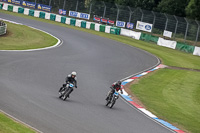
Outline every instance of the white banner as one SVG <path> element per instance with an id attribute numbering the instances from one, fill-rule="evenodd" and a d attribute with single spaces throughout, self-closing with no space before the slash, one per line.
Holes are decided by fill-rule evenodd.
<path id="1" fill-rule="evenodd" d="M 66 22 L 65 23 L 69 25 L 70 25 L 70 22 L 71 18 L 66 18 Z"/>
<path id="2" fill-rule="evenodd" d="M 48 19 L 49 21 L 50 17 L 50 13 L 45 12 L 45 19 Z"/>
<path id="3" fill-rule="evenodd" d="M 9 9 L 8 8 L 8 4 L 6 3 L 5 2 L 2 9 L 5 10 Z"/>
<path id="4" fill-rule="evenodd" d="M 81 24 L 82 20 L 80 20 L 76 19 L 76 21 L 75 26 L 80 27 L 81 27 Z"/>
<path id="5" fill-rule="evenodd" d="M 34 13 L 34 17 L 39 17 L 40 11 L 35 10 Z"/>
<path id="6" fill-rule="evenodd" d="M 127 37 L 135 38 L 133 39 L 139 40 L 141 35 L 141 32 L 137 32 L 130 30 L 122 28 L 121 29 L 120 35 L 129 36 Z"/>
<path id="7" fill-rule="evenodd" d="M 29 10 L 31 9 L 25 8 L 24 9 L 24 13 L 25 15 L 29 15 Z"/>
<path id="8" fill-rule="evenodd" d="M 196 47 L 196 45 L 193 53 L 193 55 L 195 55 L 200 56 L 200 47 Z"/>
<path id="9" fill-rule="evenodd" d="M 106 26 L 105 31 L 105 33 L 110 33 L 110 30 L 111 26 Z"/>
<path id="10" fill-rule="evenodd" d="M 95 29 L 96 31 L 100 31 L 100 25 L 102 24 L 95 23 Z"/>
<path id="11" fill-rule="evenodd" d="M 158 45 L 170 48 L 175 49 L 176 47 L 177 42 L 176 41 L 166 40 L 162 38 L 159 37 L 157 44 Z"/>
<path id="12" fill-rule="evenodd" d="M 121 21 L 116 21 L 116 26 L 121 27 L 125 27 L 126 23 L 127 22 Z"/>
<path id="13" fill-rule="evenodd" d="M 60 22 L 61 22 L 61 16 L 60 15 L 56 15 L 56 17 L 55 21 Z"/>
<path id="14" fill-rule="evenodd" d="M 90 14 L 84 13 L 73 11 L 69 11 L 69 16 L 74 17 L 85 19 L 89 20 L 90 18 Z"/>
<path id="15" fill-rule="evenodd" d="M 91 22 L 86 22 L 86 28 L 89 29 L 90 29 Z"/>
<path id="16" fill-rule="evenodd" d="M 17 12 L 18 14 L 18 10 L 19 6 L 13 6 L 13 12 Z"/>
<path id="17" fill-rule="evenodd" d="M 172 36 L 172 32 L 164 30 L 163 35 L 163 36 L 171 38 Z"/>
<path id="18" fill-rule="evenodd" d="M 151 24 L 139 21 L 137 21 L 136 29 L 148 32 L 151 32 L 152 30 L 152 26 L 154 25 Z"/>

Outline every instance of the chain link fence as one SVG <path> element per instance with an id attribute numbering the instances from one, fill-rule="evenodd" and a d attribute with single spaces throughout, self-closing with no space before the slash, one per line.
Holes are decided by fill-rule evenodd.
<path id="1" fill-rule="evenodd" d="M 52 6 L 52 12 L 57 13 L 59 9 L 64 9 L 68 11 L 70 10 L 79 12 L 88 13 L 91 15 L 91 21 L 94 14 L 95 15 L 103 17 L 108 18 L 111 20 L 116 20 L 134 23 L 134 25 L 135 25 L 133 30 L 135 30 L 137 21 L 140 21 L 149 23 L 153 24 L 153 29 L 151 34 L 162 37 L 164 30 L 170 31 L 173 33 L 173 37 L 170 39 L 174 40 L 192 45 L 200 46 L 200 22 L 196 20 L 193 20 L 168 14 L 151 11 L 144 10 L 139 8 L 133 8 L 128 6 L 124 6 L 118 5 L 114 3 L 109 3 L 101 1 L 89 0 L 27 0 L 29 1 L 38 3 Z"/>

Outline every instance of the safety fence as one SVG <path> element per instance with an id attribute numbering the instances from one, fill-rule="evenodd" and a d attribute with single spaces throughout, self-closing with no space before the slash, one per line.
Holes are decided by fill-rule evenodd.
<path id="1" fill-rule="evenodd" d="M 152 42 L 160 46 L 162 46 L 178 50 L 200 56 L 200 47 L 189 45 L 175 41 L 169 40 L 149 34 L 126 29 L 113 26 L 106 25 L 92 22 L 87 21 L 73 18 L 68 17 L 60 15 L 47 12 L 41 11 L 25 8 L 19 6 L 15 6 L 11 4 L 4 3 L 4 5 L 2 9 L 5 10 L 19 13 L 31 16 L 54 21 L 66 24 L 83 28 L 85 28 L 97 31 L 111 34 L 127 36 L 137 40 L 141 40 L 145 41 Z"/>
<path id="2" fill-rule="evenodd" d="M 2 35 L 6 34 L 7 28 L 7 26 L 4 22 L 0 20 L 0 35 Z M 1 5 L 1 4 L 0 3 L 0 5 Z"/>

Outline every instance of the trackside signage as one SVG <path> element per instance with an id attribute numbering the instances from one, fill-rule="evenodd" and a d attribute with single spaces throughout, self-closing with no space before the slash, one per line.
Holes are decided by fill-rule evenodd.
<path id="1" fill-rule="evenodd" d="M 41 4 L 37 4 L 37 9 L 44 11 L 51 12 L 51 8 L 53 7 Z"/>
<path id="2" fill-rule="evenodd" d="M 122 21 L 116 21 L 116 26 L 121 27 L 125 27 L 126 22 Z"/>
<path id="3" fill-rule="evenodd" d="M 22 6 L 31 8 L 35 8 L 36 7 L 36 3 L 27 1 L 23 1 L 22 4 Z"/>
<path id="4" fill-rule="evenodd" d="M 69 11 L 69 16 L 79 18 L 85 19 L 89 20 L 90 18 L 90 14 L 84 13 L 73 11 Z"/>
<path id="5" fill-rule="evenodd" d="M 21 5 L 21 0 L 7 0 L 8 3 L 11 3 L 17 5 Z"/>
<path id="6" fill-rule="evenodd" d="M 152 30 L 152 24 L 147 23 L 139 21 L 137 21 L 136 29 L 148 32 L 151 32 Z"/>

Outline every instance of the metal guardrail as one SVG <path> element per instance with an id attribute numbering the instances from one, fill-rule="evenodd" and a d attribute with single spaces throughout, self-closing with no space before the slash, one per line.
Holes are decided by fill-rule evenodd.
<path id="1" fill-rule="evenodd" d="M 0 35 L 2 35 L 6 34 L 7 26 L 7 24 L 0 20 Z"/>

